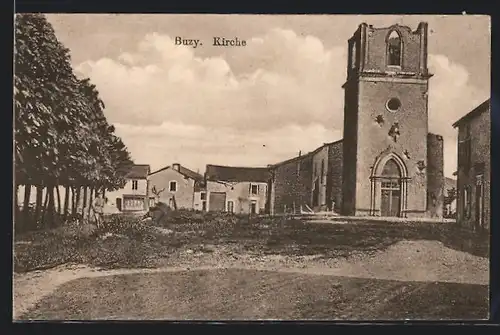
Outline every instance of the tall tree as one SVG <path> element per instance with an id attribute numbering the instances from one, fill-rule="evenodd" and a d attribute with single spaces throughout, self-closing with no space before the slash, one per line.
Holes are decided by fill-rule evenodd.
<path id="1" fill-rule="evenodd" d="M 75 78 L 69 60 L 69 52 L 57 39 L 51 26 L 42 14 L 18 14 L 15 19 L 15 44 L 14 48 L 15 62 L 14 82 L 15 104 L 15 127 L 16 155 L 15 159 L 16 183 L 26 185 L 28 189 L 32 185 L 37 186 L 37 192 L 41 192 L 45 186 L 54 184 L 57 178 L 58 154 L 58 142 L 56 126 L 61 117 L 61 103 L 70 97 L 71 85 Z M 35 212 L 40 214 L 40 207 Z M 35 222 L 40 218 L 35 217 Z M 39 207 L 41 202 L 37 201 Z"/>
<path id="2" fill-rule="evenodd" d="M 29 219 L 29 201 L 31 185 L 36 186 L 37 194 L 35 214 L 32 221 L 36 223 L 41 219 L 40 213 L 47 213 L 46 223 L 53 224 L 56 205 L 60 212 L 60 197 L 57 186 L 61 185 L 66 188 L 64 215 L 69 211 L 69 191 L 72 191 L 72 211 L 75 212 L 82 188 L 86 190 L 105 189 L 113 190 L 122 187 L 125 182 L 124 176 L 130 169 L 132 162 L 129 154 L 121 139 L 114 134 L 114 127 L 108 124 L 104 112 L 105 106 L 96 87 L 88 78 L 78 79 L 72 70 L 69 52 L 57 39 L 53 29 L 43 14 L 18 14 L 15 20 L 15 71 L 14 75 L 15 97 L 15 169 L 16 191 L 18 185 L 25 185 L 24 218 Z M 42 192 L 46 190 L 46 202 L 42 201 Z"/>

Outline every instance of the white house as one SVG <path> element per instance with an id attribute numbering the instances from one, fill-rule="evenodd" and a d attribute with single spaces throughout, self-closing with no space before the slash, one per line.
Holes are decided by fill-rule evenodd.
<path id="1" fill-rule="evenodd" d="M 148 178 L 151 166 L 143 164 L 139 164 L 137 165 L 133 165 L 126 177 L 127 181 L 123 188 L 116 191 L 111 191 L 106 193 L 107 202 L 106 206 L 107 208 L 121 212 L 136 212 L 147 211 L 149 207 Z"/>

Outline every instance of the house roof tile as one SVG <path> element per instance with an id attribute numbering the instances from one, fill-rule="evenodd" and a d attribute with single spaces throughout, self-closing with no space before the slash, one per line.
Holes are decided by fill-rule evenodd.
<path id="1" fill-rule="evenodd" d="M 150 171 L 150 165 L 144 164 L 136 164 L 132 165 L 129 172 L 127 173 L 126 178 L 133 179 L 146 179 Z"/>
<path id="2" fill-rule="evenodd" d="M 488 110 L 489 110 L 490 106 L 490 99 L 488 99 L 482 103 L 471 111 L 462 117 L 453 124 L 454 129 L 455 128 L 459 126 L 464 123 L 464 122 L 473 118 L 479 115 Z"/>
<path id="3" fill-rule="evenodd" d="M 200 174 L 189 169 L 179 164 L 179 168 L 178 172 L 183 175 L 189 178 L 193 179 L 197 181 L 201 181 L 205 178 Z M 165 170 L 174 168 L 171 166 L 167 166 L 165 167 L 150 173 L 149 175 L 152 175 Z"/>
<path id="4" fill-rule="evenodd" d="M 300 155 L 274 164 L 270 164 L 268 167 L 272 169 L 283 165 L 291 163 L 295 161 L 298 161 L 309 158 L 317 153 L 322 149 L 327 146 L 330 146 L 339 145 L 343 143 L 343 139 L 338 140 L 333 142 L 325 143 L 321 146 L 310 152 L 303 154 Z"/>
<path id="5" fill-rule="evenodd" d="M 206 179 L 212 181 L 237 182 L 267 182 L 270 177 L 270 172 L 268 168 L 258 167 L 235 167 L 227 166 L 211 165 L 207 165 L 206 170 Z"/>

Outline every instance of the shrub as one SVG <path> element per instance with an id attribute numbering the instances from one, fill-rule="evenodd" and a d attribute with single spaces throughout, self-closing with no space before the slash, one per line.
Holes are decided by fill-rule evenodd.
<path id="1" fill-rule="evenodd" d="M 155 238 L 149 226 L 139 221 L 138 217 L 131 215 L 116 214 L 105 218 L 102 226 L 97 229 L 95 225 L 72 222 L 54 229 L 48 229 L 29 232 L 22 236 L 23 243 L 17 243 L 14 247 L 14 271 L 23 272 L 52 267 L 66 263 L 86 263 L 99 266 L 142 266 L 147 265 L 146 259 L 154 253 L 154 248 L 148 248 L 148 244 L 154 242 Z"/>

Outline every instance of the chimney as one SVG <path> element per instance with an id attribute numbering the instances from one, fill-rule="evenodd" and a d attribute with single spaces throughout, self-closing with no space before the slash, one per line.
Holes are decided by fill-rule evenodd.
<path id="1" fill-rule="evenodd" d="M 179 171 L 180 169 L 180 164 L 178 163 L 174 163 L 172 166 L 175 171 Z"/>
<path id="2" fill-rule="evenodd" d="M 301 152 L 300 150 L 298 156 L 301 157 Z"/>

